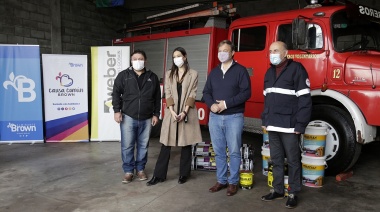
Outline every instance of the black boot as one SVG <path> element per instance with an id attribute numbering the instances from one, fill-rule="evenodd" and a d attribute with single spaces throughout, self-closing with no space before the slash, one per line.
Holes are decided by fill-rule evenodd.
<path id="1" fill-rule="evenodd" d="M 163 179 L 153 176 L 151 180 L 146 183 L 147 187 L 148 186 L 154 185 L 158 183 L 163 182 L 166 180 L 164 179 Z"/>
<path id="2" fill-rule="evenodd" d="M 185 176 L 180 176 L 178 182 L 179 184 L 183 184 L 186 183 L 188 178 Z"/>

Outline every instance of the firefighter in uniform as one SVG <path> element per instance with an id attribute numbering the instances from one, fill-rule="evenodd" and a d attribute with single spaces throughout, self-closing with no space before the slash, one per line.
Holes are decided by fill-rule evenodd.
<path id="1" fill-rule="evenodd" d="M 262 201 L 271 201 L 275 199 L 284 198 L 284 161 L 286 156 L 288 165 L 288 185 L 288 199 L 286 203 L 286 208 L 293 208 L 297 206 L 297 194 L 301 189 L 301 167 L 299 142 L 300 138 L 300 134 L 304 133 L 307 126 L 310 120 L 312 108 L 312 104 L 310 92 L 310 82 L 306 71 L 302 64 L 287 58 L 287 47 L 285 43 L 278 41 L 271 44 L 269 52 L 270 56 L 271 67 L 267 70 L 264 80 L 264 110 L 262 114 L 262 127 L 268 131 L 270 146 L 270 156 L 273 163 L 273 188 L 270 193 L 262 197 Z"/>

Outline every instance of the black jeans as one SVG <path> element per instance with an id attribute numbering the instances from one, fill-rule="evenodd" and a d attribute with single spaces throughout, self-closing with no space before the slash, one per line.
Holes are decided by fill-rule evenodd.
<path id="1" fill-rule="evenodd" d="M 154 176 L 162 179 L 166 179 L 167 175 L 168 167 L 170 156 L 171 146 L 167 146 L 163 145 L 162 144 L 158 159 L 157 160 L 154 172 Z M 180 167 L 180 176 L 184 176 L 188 177 L 190 176 L 191 166 L 191 162 L 192 158 L 191 151 L 192 145 L 187 145 L 189 146 L 184 146 L 181 148 Z"/>
<path id="2" fill-rule="evenodd" d="M 270 158 L 273 164 L 273 185 L 274 189 L 277 193 L 284 194 L 284 161 L 285 157 L 287 158 L 288 168 L 288 186 L 289 184 L 288 193 L 291 194 L 295 194 L 301 190 L 301 159 L 299 143 L 300 139 L 300 135 L 293 133 L 286 133 L 269 131 L 268 133 L 270 146 Z"/>

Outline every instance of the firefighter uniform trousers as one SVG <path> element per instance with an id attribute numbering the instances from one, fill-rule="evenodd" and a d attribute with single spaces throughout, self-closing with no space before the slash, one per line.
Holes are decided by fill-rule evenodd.
<path id="1" fill-rule="evenodd" d="M 290 194 L 297 194 L 301 189 L 301 159 L 299 143 L 300 139 L 300 135 L 293 133 L 285 133 L 281 132 L 269 131 L 268 133 L 270 144 L 270 157 L 273 164 L 273 185 L 275 192 L 282 194 L 284 193 L 284 161 L 285 157 L 287 158 L 288 168 L 288 185 L 289 183 L 288 192 Z"/>

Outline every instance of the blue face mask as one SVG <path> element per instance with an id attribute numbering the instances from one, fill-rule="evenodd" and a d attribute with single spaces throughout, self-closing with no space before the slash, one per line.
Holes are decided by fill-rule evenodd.
<path id="1" fill-rule="evenodd" d="M 281 62 L 280 54 L 270 54 L 270 60 L 271 64 L 276 65 L 280 64 Z"/>

